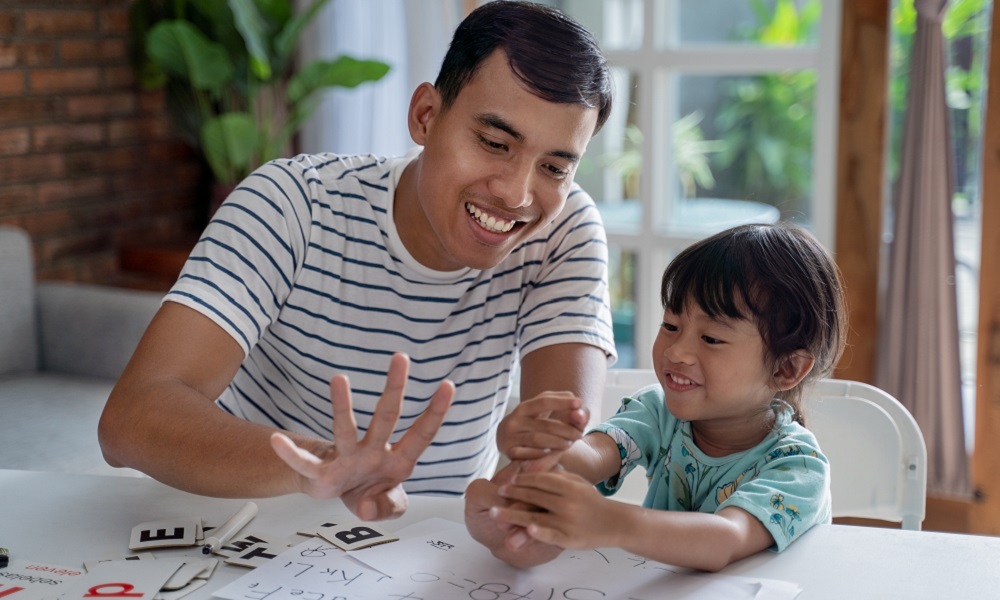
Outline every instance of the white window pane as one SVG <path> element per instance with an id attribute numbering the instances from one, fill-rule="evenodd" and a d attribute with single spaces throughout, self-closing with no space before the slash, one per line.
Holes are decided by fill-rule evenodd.
<path id="1" fill-rule="evenodd" d="M 677 86 L 678 106 L 681 117 L 673 122 L 673 131 L 678 198 L 692 202 L 698 199 L 723 199 L 749 201 L 776 208 L 783 217 L 807 222 L 811 220 L 813 121 L 816 74 L 811 69 L 750 76 L 679 76 Z M 721 203 L 720 209 L 751 218 L 761 215 L 762 207 L 745 205 L 735 209 L 730 203 Z M 667 215 L 668 224 L 684 215 L 679 212 L 675 216 Z"/>
<path id="2" fill-rule="evenodd" d="M 662 16 L 668 21 L 664 30 L 672 33 L 674 39 L 680 44 L 751 44 L 769 47 L 799 47 L 816 45 L 818 41 L 818 25 L 821 14 L 821 0 L 674 0 L 673 11 L 666 11 Z"/>
<path id="3" fill-rule="evenodd" d="M 640 84 L 638 74 L 613 67 L 612 74 L 616 91 L 614 110 L 601 131 L 591 140 L 577 173 L 576 180 L 597 202 L 608 231 L 633 232 L 637 230 L 641 219 L 642 211 L 638 198 L 642 163 L 641 133 L 637 125 L 637 101 Z"/>

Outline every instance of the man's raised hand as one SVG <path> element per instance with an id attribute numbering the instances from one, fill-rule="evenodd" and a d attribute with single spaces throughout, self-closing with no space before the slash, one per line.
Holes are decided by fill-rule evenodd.
<path id="1" fill-rule="evenodd" d="M 434 438 L 454 397 L 455 389 L 453 382 L 443 381 L 431 399 L 427 408 L 398 442 L 390 445 L 389 440 L 401 413 L 410 360 L 405 354 L 395 354 L 391 360 L 385 388 L 379 400 L 367 431 L 360 441 L 354 416 L 348 377 L 341 375 L 334 377 L 330 383 L 333 418 L 334 448 L 318 456 L 297 445 L 285 434 L 276 431 L 271 437 L 271 445 L 277 455 L 302 477 L 302 491 L 314 498 L 340 498 L 353 513 L 363 520 L 377 520 L 398 517 L 406 510 L 407 500 L 401 485 L 411 474 L 419 457 Z"/>

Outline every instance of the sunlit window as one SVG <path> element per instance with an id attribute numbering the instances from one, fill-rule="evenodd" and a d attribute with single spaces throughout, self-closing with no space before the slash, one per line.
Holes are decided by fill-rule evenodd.
<path id="1" fill-rule="evenodd" d="M 651 367 L 649 352 L 659 319 L 659 277 L 672 256 L 694 241 L 739 223 L 793 220 L 813 229 L 824 244 L 833 249 L 835 148 L 840 22 L 840 0 L 567 0 L 547 2 L 573 15 L 597 35 L 614 68 L 617 107 L 607 125 L 591 143 L 577 179 L 599 204 L 608 230 L 611 260 L 612 308 L 621 367 Z"/>

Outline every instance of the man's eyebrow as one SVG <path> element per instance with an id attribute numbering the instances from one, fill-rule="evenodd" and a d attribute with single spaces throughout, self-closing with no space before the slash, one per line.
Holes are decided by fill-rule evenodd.
<path id="1" fill-rule="evenodd" d="M 491 113 L 478 115 L 477 121 L 484 126 L 498 129 L 508 134 L 520 142 L 524 142 L 524 136 L 518 131 L 507 121 L 498 115 Z"/>
<path id="2" fill-rule="evenodd" d="M 498 129 L 506 133 L 519 142 L 523 142 L 525 138 L 515 127 L 502 117 L 493 113 L 486 113 L 477 116 L 476 120 L 483 126 Z M 572 163 L 578 163 L 581 158 L 579 154 L 573 152 L 560 150 L 554 150 L 547 153 L 552 156 L 566 160 Z"/>

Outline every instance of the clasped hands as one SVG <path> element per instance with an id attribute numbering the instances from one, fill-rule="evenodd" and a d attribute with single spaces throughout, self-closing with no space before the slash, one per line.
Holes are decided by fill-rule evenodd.
<path id="1" fill-rule="evenodd" d="M 330 382 L 334 443 L 323 443 L 307 449 L 297 444 L 286 434 L 277 431 L 271 435 L 271 445 L 276 454 L 300 476 L 301 491 L 317 499 L 340 498 L 350 511 L 363 520 L 378 520 L 398 517 L 407 509 L 407 498 L 401 484 L 411 475 L 418 459 L 434 438 L 454 397 L 455 387 L 451 381 L 444 380 L 430 400 L 427 408 L 396 443 L 390 444 L 389 439 L 401 414 L 410 358 L 402 354 L 395 354 L 391 359 L 385 388 L 377 404 L 369 428 L 360 440 L 353 412 L 349 381 L 345 375 L 335 376 Z"/>
<path id="2" fill-rule="evenodd" d="M 489 480 L 481 479 L 473 482 L 466 491 L 465 520 L 471 536 L 492 551 L 495 556 L 515 566 L 528 567 L 552 560 L 565 548 L 590 548 L 599 544 L 591 535 L 593 521 L 605 500 L 586 479 L 562 468 L 559 463 L 565 452 L 583 436 L 588 419 L 587 411 L 579 398 L 568 392 L 547 392 L 519 404 L 503 421 L 498 429 L 498 447 L 512 462 Z"/>

